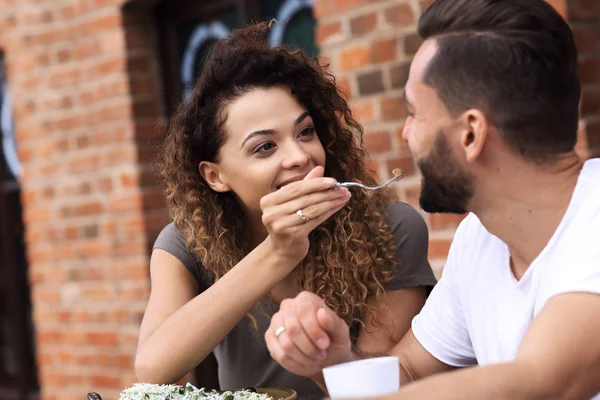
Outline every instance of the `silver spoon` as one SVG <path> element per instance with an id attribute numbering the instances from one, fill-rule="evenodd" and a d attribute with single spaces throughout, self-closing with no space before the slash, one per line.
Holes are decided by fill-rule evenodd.
<path id="1" fill-rule="evenodd" d="M 355 182 L 338 182 L 336 185 L 337 188 L 345 187 L 348 188 L 354 187 L 358 187 L 369 190 L 376 190 L 382 188 L 399 179 L 403 174 L 402 170 L 398 169 L 395 169 L 391 172 L 395 175 L 391 179 L 384 183 L 377 186 L 368 186 L 361 183 Z"/>

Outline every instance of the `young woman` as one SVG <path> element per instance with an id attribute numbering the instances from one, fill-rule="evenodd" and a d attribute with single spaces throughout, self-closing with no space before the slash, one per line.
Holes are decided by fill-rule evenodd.
<path id="1" fill-rule="evenodd" d="M 358 181 L 375 184 L 365 168 L 366 154 L 362 146 L 362 130 L 335 85 L 334 80 L 316 60 L 306 58 L 301 52 L 269 47 L 265 39 L 266 23 L 240 29 L 215 44 L 190 98 L 182 103 L 168 124 L 160 166 L 173 223 L 165 227 L 156 242 L 151 259 L 151 297 L 142 323 L 135 370 L 140 381 L 159 383 L 176 382 L 214 352 L 218 363 L 219 384 L 224 390 L 248 387 L 283 387 L 295 389 L 301 396 L 322 396 L 322 391 L 309 379 L 292 375 L 271 359 L 263 339 L 271 315 L 276 312 L 281 301 L 307 289 L 318 294 L 351 326 L 356 347 L 366 352 L 384 352 L 393 346 L 409 328 L 411 319 L 420 310 L 435 279 L 427 260 L 428 232 L 422 217 L 410 206 L 397 202 L 389 189 L 372 192 L 334 188 L 337 181 Z"/>

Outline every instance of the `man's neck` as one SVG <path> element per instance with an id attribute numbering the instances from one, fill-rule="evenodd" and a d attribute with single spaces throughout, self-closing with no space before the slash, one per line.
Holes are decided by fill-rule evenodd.
<path id="1" fill-rule="evenodd" d="M 520 280 L 530 265 L 545 247 L 558 227 L 570 203 L 582 165 L 578 157 L 574 154 L 564 158 L 551 166 L 536 166 L 526 163 L 506 162 L 484 181 L 478 182 L 480 188 L 477 192 L 486 194 L 474 200 L 472 210 L 489 232 L 501 239 L 508 246 L 511 256 L 511 267 L 516 278 Z"/>

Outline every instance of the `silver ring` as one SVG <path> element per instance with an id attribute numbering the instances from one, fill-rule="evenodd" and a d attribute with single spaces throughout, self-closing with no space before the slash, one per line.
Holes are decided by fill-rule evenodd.
<path id="1" fill-rule="evenodd" d="M 281 326 L 282 327 L 277 328 L 274 333 L 276 338 L 277 338 L 285 331 L 285 327 Z"/>
<path id="2" fill-rule="evenodd" d="M 302 209 L 300 209 L 295 213 L 302 219 L 303 223 L 307 223 L 310 219 L 311 218 L 306 217 L 303 212 Z"/>

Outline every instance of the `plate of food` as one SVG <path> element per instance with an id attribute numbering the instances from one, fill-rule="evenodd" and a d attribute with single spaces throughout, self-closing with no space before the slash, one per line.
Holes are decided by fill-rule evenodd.
<path id="1" fill-rule="evenodd" d="M 188 383 L 185 387 L 173 384 L 167 385 L 162 385 L 143 383 L 137 383 L 123 390 L 120 395 L 119 400 L 295 400 L 297 396 L 296 392 L 292 389 L 278 388 L 249 388 L 238 390 L 225 391 L 207 390 L 203 388 L 198 388 Z M 93 392 L 88 394 L 88 400 L 102 400 L 100 395 Z"/>

